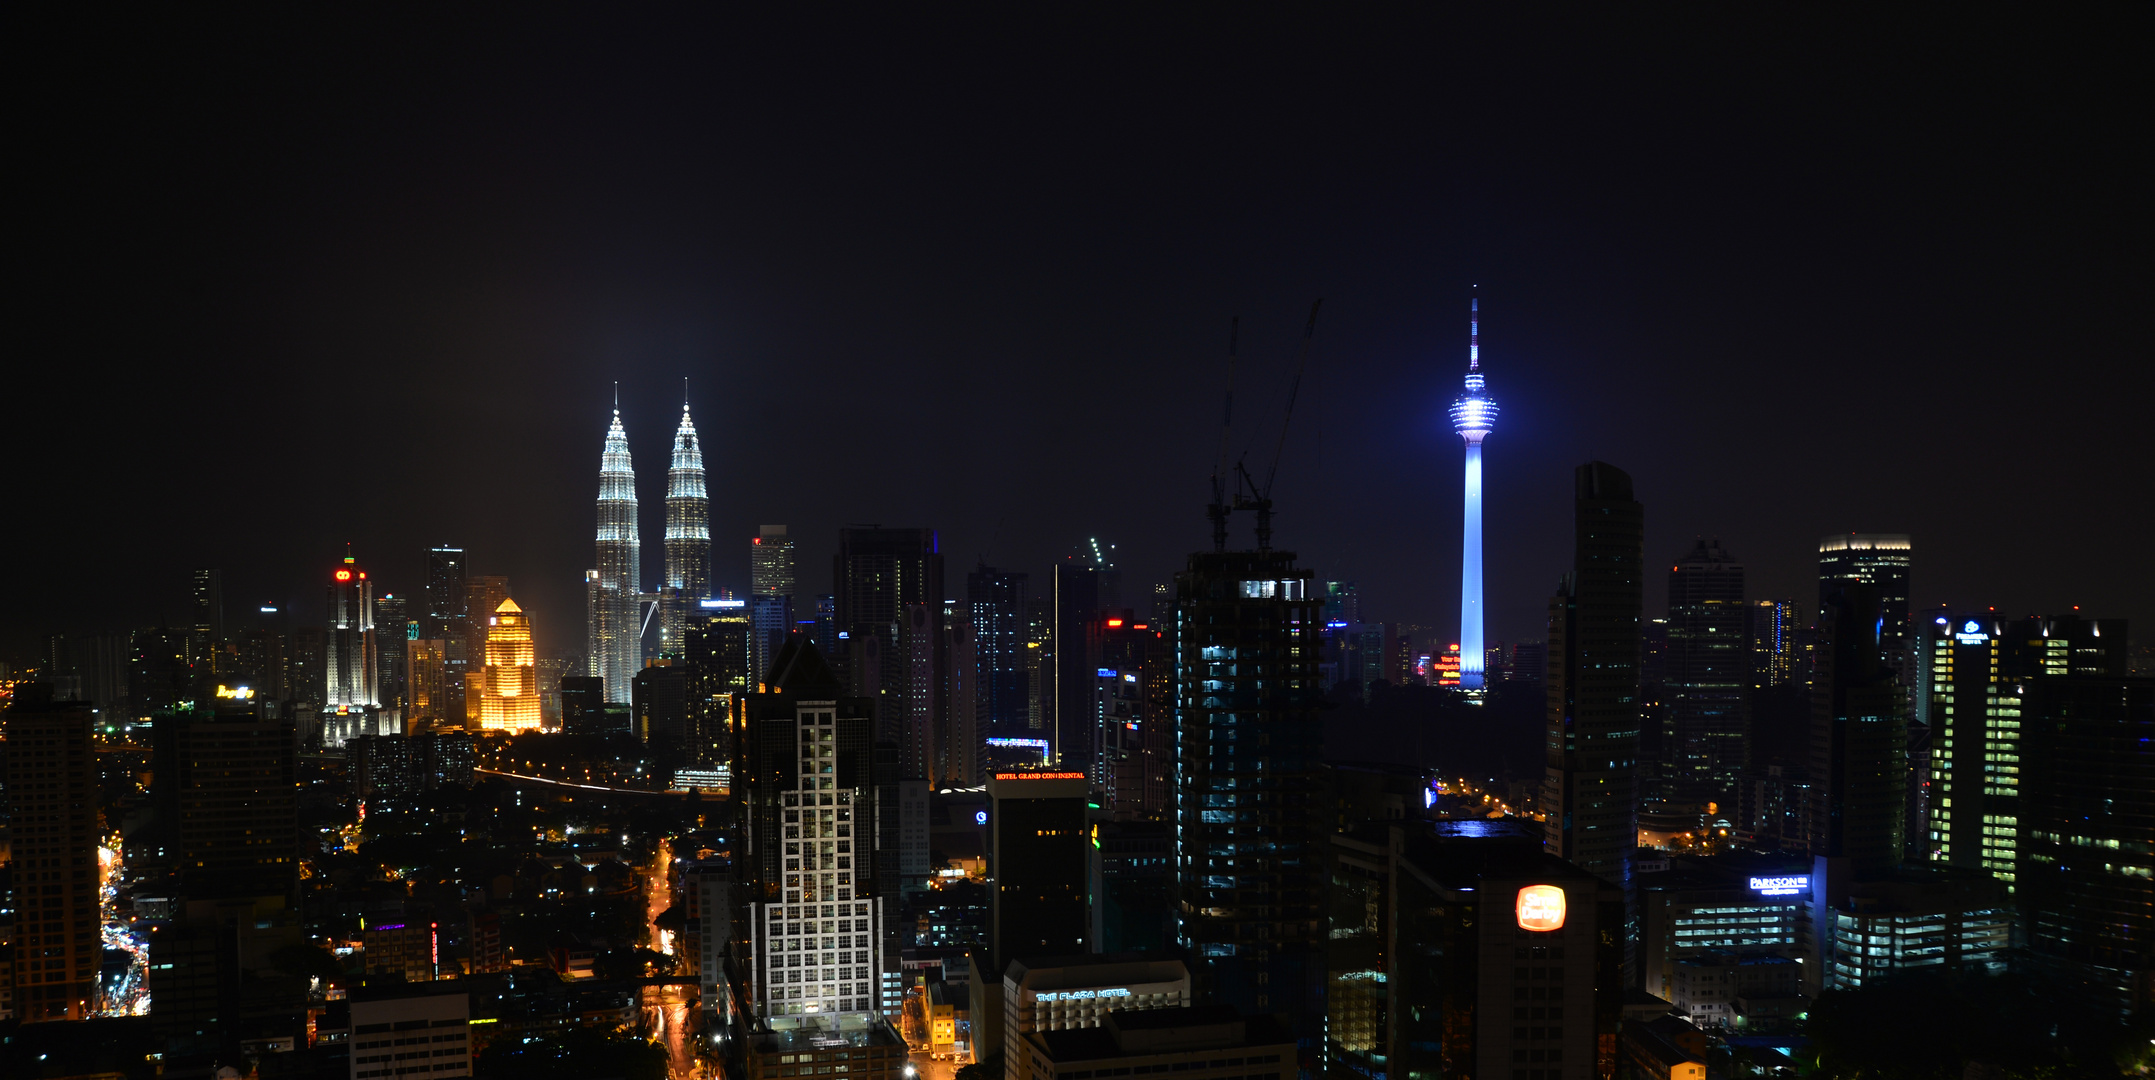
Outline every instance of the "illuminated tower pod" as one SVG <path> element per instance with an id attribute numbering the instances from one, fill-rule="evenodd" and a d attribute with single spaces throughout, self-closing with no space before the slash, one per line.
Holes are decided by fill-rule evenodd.
<path id="1" fill-rule="evenodd" d="M 1485 379 L 1478 366 L 1478 297 L 1470 302 L 1470 333 L 1469 368 L 1464 380 L 1464 391 L 1449 408 L 1451 422 L 1465 442 L 1464 515 L 1460 649 L 1460 688 L 1479 692 L 1484 686 L 1484 616 L 1482 600 L 1482 442 L 1493 429 L 1499 406 L 1485 393 Z"/>
<path id="2" fill-rule="evenodd" d="M 504 599 L 490 618 L 485 650 L 485 682 L 480 714 L 481 730 L 515 734 L 540 730 L 542 719 L 537 683 L 533 642 L 529 619 L 512 599 Z"/>
<path id="3" fill-rule="evenodd" d="M 597 513 L 596 550 L 598 569 L 588 576 L 591 592 L 589 609 L 591 673 L 603 679 L 605 702 L 624 704 L 631 702 L 631 681 L 641 664 L 638 612 L 640 549 L 633 467 L 617 404 L 604 442 Z"/>
<path id="4" fill-rule="evenodd" d="M 682 656 L 683 633 L 688 618 L 699 612 L 699 602 L 711 596 L 709 510 L 700 447 L 686 402 L 674 442 L 666 502 L 665 559 L 658 651 L 663 655 Z"/>

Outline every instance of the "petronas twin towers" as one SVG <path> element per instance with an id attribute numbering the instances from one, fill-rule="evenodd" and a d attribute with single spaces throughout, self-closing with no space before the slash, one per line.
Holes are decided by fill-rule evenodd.
<path id="1" fill-rule="evenodd" d="M 602 453 L 596 529 L 596 569 L 586 572 L 590 674 L 602 678 L 607 703 L 629 703 L 632 682 L 645 657 L 678 654 L 687 617 L 710 595 L 709 505 L 700 447 L 686 401 L 675 436 L 666 503 L 664 580 L 658 589 L 647 592 L 641 586 L 641 549 L 633 465 L 617 401 Z"/>

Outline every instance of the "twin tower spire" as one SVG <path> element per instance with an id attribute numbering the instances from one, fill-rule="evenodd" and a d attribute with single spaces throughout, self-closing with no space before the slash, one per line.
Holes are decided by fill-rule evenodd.
<path id="1" fill-rule="evenodd" d="M 663 580 L 657 589 L 646 592 L 642 586 L 641 547 L 633 466 L 616 390 L 615 406 L 602 451 L 596 534 L 596 568 L 586 574 L 590 674 L 603 679 L 606 702 L 627 703 L 631 698 L 631 683 L 646 656 L 678 655 L 686 619 L 711 594 L 709 511 L 705 472 L 697 434 L 690 413 L 684 380 L 683 412 L 675 434 L 667 487 Z"/>

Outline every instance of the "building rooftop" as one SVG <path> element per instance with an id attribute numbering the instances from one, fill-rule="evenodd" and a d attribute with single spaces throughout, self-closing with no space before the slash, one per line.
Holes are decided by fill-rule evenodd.
<path id="1" fill-rule="evenodd" d="M 1292 1045 L 1295 1039 L 1276 1019 L 1268 1015 L 1245 1017 L 1233 1006 L 1213 1005 L 1178 1008 L 1110 1012 L 1100 1027 L 1030 1033 L 1028 1038 L 1036 1041 L 1050 1061 L 1066 1063 L 1140 1056 Z"/>

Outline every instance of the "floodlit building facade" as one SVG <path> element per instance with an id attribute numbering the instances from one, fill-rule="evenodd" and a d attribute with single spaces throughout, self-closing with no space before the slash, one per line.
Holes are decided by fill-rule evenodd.
<path id="1" fill-rule="evenodd" d="M 711 596 L 709 510 L 703 463 L 697 436 L 686 402 L 674 437 L 666 503 L 664 578 L 659 595 L 658 638 L 653 647 L 660 656 L 683 656 L 683 637 L 687 620 L 699 613 L 701 602 Z"/>
<path id="2" fill-rule="evenodd" d="M 590 673 L 604 680 L 603 692 L 608 703 L 627 704 L 631 702 L 631 681 L 641 665 L 641 633 L 639 610 L 641 552 L 633 468 L 625 432 L 617 405 L 605 439 L 600 477 L 596 537 L 597 568 L 587 574 Z"/>
<path id="3" fill-rule="evenodd" d="M 529 619 L 512 599 L 504 598 L 489 620 L 486 648 L 485 681 L 480 717 L 481 730 L 514 734 L 539 730 L 543 722 L 535 668 L 534 648 Z"/>

